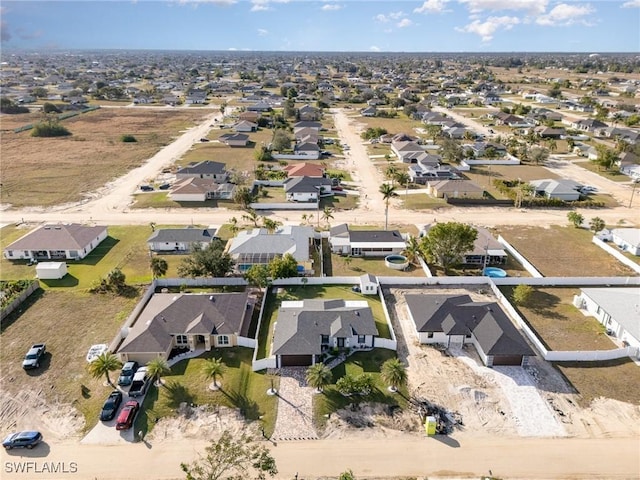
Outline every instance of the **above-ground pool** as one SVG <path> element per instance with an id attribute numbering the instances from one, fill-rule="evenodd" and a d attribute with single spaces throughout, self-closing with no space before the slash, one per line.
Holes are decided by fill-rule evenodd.
<path id="1" fill-rule="evenodd" d="M 398 254 L 388 255 L 385 259 L 385 265 L 389 268 L 397 270 L 402 270 L 406 269 L 409 263 L 406 257 Z"/>
<path id="2" fill-rule="evenodd" d="M 500 268 L 494 267 L 487 267 L 483 269 L 483 275 L 485 276 L 497 278 L 503 278 L 507 276 L 507 272 L 504 270 Z"/>

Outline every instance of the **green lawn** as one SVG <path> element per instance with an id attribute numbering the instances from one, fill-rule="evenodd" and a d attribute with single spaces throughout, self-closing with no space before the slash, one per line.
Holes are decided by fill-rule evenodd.
<path id="1" fill-rule="evenodd" d="M 604 170 L 592 161 L 586 161 L 585 162 L 583 158 L 582 161 L 574 161 L 575 164 L 587 170 L 594 172 L 603 177 L 616 182 L 628 182 L 631 180 L 630 177 L 624 174 L 617 170 Z"/>
<path id="2" fill-rule="evenodd" d="M 314 424 L 321 429 L 326 425 L 327 415 L 331 415 L 353 403 L 370 402 L 381 403 L 391 406 L 398 406 L 404 409 L 407 405 L 407 393 L 406 388 L 401 388 L 398 393 L 392 393 L 387 390 L 388 385 L 383 382 L 380 377 L 380 368 L 385 361 L 396 356 L 396 352 L 384 349 L 375 349 L 369 352 L 358 352 L 348 357 L 347 361 L 339 365 L 332 370 L 333 376 L 333 384 L 326 387 L 321 394 L 315 395 L 313 407 L 314 413 Z M 356 396 L 346 397 L 339 393 L 335 386 L 336 381 L 347 373 L 356 376 L 365 373 L 373 375 L 375 387 L 372 393 L 365 397 Z"/>
<path id="3" fill-rule="evenodd" d="M 380 300 L 377 296 L 367 296 L 352 291 L 350 286 L 337 285 L 311 286 L 284 287 L 278 288 L 278 294 L 269 291 L 263 314 L 261 326 L 258 336 L 258 345 L 257 359 L 266 358 L 269 353 L 268 349 L 272 342 L 274 327 L 277 319 L 278 311 L 282 301 L 288 301 L 308 299 L 332 299 L 355 300 L 366 300 L 372 311 L 380 337 L 390 339 L 390 332 Z"/>
<path id="4" fill-rule="evenodd" d="M 136 420 L 136 431 L 142 430 L 144 434 L 153 428 L 155 418 L 159 418 L 174 415 L 181 402 L 199 405 L 219 405 L 239 409 L 246 419 L 251 421 L 262 419 L 266 434 L 270 435 L 273 431 L 277 414 L 277 397 L 265 394 L 271 385 L 271 378 L 264 373 L 251 372 L 252 349 L 237 347 L 235 348 L 214 349 L 196 358 L 184 360 L 172 367 L 171 373 L 162 377 L 164 386 L 158 387 L 151 387 L 144 401 L 143 407 Z M 217 391 L 210 390 L 211 379 L 206 378 L 203 372 L 206 358 L 221 358 L 227 367 L 222 377 L 217 378 L 222 387 Z M 276 376 L 273 382 L 277 382 Z"/>
<path id="5" fill-rule="evenodd" d="M 401 200 L 403 208 L 409 210 L 428 210 L 444 208 L 450 208 L 450 205 L 443 199 L 430 196 L 425 193 L 418 194 L 402 195 L 399 197 Z"/>
<path id="6" fill-rule="evenodd" d="M 333 276 L 359 276 L 365 273 L 372 274 L 378 276 L 419 277 L 424 277 L 425 275 L 421 267 L 414 265 L 409 265 L 406 271 L 402 271 L 394 270 L 387 267 L 383 257 L 379 258 L 349 257 L 332 254 L 330 267 Z"/>

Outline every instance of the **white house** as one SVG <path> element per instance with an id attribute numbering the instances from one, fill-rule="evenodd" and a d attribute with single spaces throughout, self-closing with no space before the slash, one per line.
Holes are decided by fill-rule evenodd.
<path id="1" fill-rule="evenodd" d="M 616 244 L 621 249 L 634 255 L 639 256 L 640 254 L 640 228 L 617 228 L 611 230 L 611 236 L 612 242 Z"/>
<path id="2" fill-rule="evenodd" d="M 401 233 L 397 230 L 350 230 L 347 224 L 341 224 L 331 228 L 329 240 L 332 253 L 350 256 L 377 257 L 381 257 L 402 252 L 406 246 L 405 240 Z"/>
<path id="3" fill-rule="evenodd" d="M 147 244 L 150 250 L 154 252 L 169 253 L 187 253 L 197 246 L 204 248 L 214 240 L 215 229 L 204 229 L 188 227 L 173 229 L 171 228 L 155 230 L 147 240 Z"/>

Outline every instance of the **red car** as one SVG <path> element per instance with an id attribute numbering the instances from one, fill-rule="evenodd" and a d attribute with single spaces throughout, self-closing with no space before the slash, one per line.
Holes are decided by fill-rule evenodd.
<path id="1" fill-rule="evenodd" d="M 133 424 L 134 419 L 139 409 L 139 404 L 136 400 L 131 400 L 126 402 L 117 419 L 116 428 L 118 430 L 127 430 L 131 428 Z"/>

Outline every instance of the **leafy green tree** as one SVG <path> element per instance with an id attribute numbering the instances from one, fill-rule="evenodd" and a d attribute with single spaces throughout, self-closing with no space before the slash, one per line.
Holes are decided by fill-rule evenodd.
<path id="1" fill-rule="evenodd" d="M 318 363 L 309 367 L 306 372 L 306 380 L 308 385 L 318 390 L 318 391 L 322 391 L 324 387 L 330 384 L 332 380 L 333 376 L 331 371 L 328 366 L 323 363 Z"/>
<path id="2" fill-rule="evenodd" d="M 254 196 L 251 189 L 245 186 L 241 186 L 236 188 L 233 198 L 234 202 L 240 205 L 244 210 L 248 209 L 250 204 L 254 201 Z"/>
<path id="3" fill-rule="evenodd" d="M 356 480 L 356 478 L 351 469 L 341 473 L 338 479 L 339 480 Z"/>
<path id="4" fill-rule="evenodd" d="M 60 109 L 54 104 L 49 102 L 45 102 L 43 105 L 43 112 L 46 113 L 61 113 Z"/>
<path id="5" fill-rule="evenodd" d="M 158 357 L 147 363 L 147 373 L 149 378 L 153 378 L 157 379 L 158 384 L 162 385 L 161 377 L 166 374 L 170 372 L 171 370 L 167 362 L 164 358 Z"/>
<path id="6" fill-rule="evenodd" d="M 212 388 L 218 388 L 219 386 L 217 380 L 217 376 L 222 376 L 226 370 L 226 366 L 223 361 L 221 357 L 219 358 L 210 358 L 206 360 L 203 366 L 203 372 L 206 378 L 212 380 Z"/>
<path id="7" fill-rule="evenodd" d="M 385 231 L 388 227 L 388 220 L 389 200 L 394 197 L 397 197 L 396 188 L 394 184 L 385 183 L 380 186 L 379 191 L 383 196 L 383 200 L 385 201 Z"/>
<path id="8" fill-rule="evenodd" d="M 264 264 L 253 264 L 249 269 L 244 272 L 243 277 L 250 285 L 254 285 L 260 288 L 264 288 L 268 286 L 269 282 L 270 276 L 268 265 Z"/>
<path id="9" fill-rule="evenodd" d="M 165 275 L 168 270 L 168 263 L 163 257 L 153 256 L 150 261 L 150 266 L 152 273 L 153 278 L 155 279 Z"/>
<path id="10" fill-rule="evenodd" d="M 541 147 L 532 147 L 529 152 L 529 158 L 533 163 L 537 165 L 545 163 L 549 157 L 549 150 L 545 148 Z"/>
<path id="11" fill-rule="evenodd" d="M 605 227 L 606 226 L 605 222 L 602 218 L 598 217 L 594 217 L 589 221 L 590 230 L 594 232 L 595 233 L 602 231 Z"/>
<path id="12" fill-rule="evenodd" d="M 109 372 L 116 371 L 122 368 L 122 364 L 114 354 L 110 352 L 104 352 L 91 362 L 88 366 L 88 371 L 93 378 L 98 378 L 105 376 L 107 382 L 110 386 L 115 387 L 110 378 Z"/>
<path id="13" fill-rule="evenodd" d="M 535 290 L 530 285 L 520 284 L 514 288 L 512 295 L 512 299 L 515 304 L 520 305 L 526 305 L 530 300 Z"/>
<path id="14" fill-rule="evenodd" d="M 420 249 L 423 256 L 443 268 L 446 275 L 450 267 L 461 262 L 464 254 L 472 250 L 478 234 L 477 230 L 470 225 L 454 222 L 448 222 L 446 223 L 438 223 L 431 227 L 420 243 Z"/>
<path id="15" fill-rule="evenodd" d="M 191 255 L 184 259 L 178 268 L 178 275 L 181 277 L 224 277 L 232 271 L 234 263 L 229 254 L 224 251 L 225 245 L 223 241 L 219 239 L 215 239 L 204 248 L 196 244 Z"/>
<path id="16" fill-rule="evenodd" d="M 279 129 L 274 132 L 272 141 L 271 148 L 276 151 L 280 152 L 291 149 L 291 140 L 288 135 L 284 130 Z"/>
<path id="17" fill-rule="evenodd" d="M 271 478 L 278 473 L 275 460 L 265 446 L 254 442 L 249 436 L 243 433 L 239 438 L 234 438 L 230 432 L 225 430 L 217 441 L 212 441 L 210 445 L 205 448 L 205 454 L 191 464 L 181 463 L 181 469 L 186 475 L 186 480 L 235 480 L 242 479 L 249 480 L 253 471 L 257 480 L 264 480 L 268 474 Z"/>
<path id="18" fill-rule="evenodd" d="M 271 260 L 268 265 L 270 277 L 274 279 L 298 277 L 298 264 L 296 259 L 290 254 L 288 253 L 281 257 L 279 256 Z"/>
<path id="19" fill-rule="evenodd" d="M 582 225 L 584 221 L 584 217 L 583 215 L 579 213 L 574 211 L 570 211 L 567 215 L 567 219 L 574 225 L 574 227 L 578 228 Z"/>
<path id="20" fill-rule="evenodd" d="M 29 113 L 29 109 L 26 107 L 17 104 L 7 97 L 0 97 L 0 113 L 12 114 L 16 114 Z"/>
<path id="21" fill-rule="evenodd" d="M 442 142 L 441 149 L 442 157 L 450 163 L 458 162 L 463 156 L 462 148 L 455 140 L 446 138 Z"/>
<path id="22" fill-rule="evenodd" d="M 595 146 L 597 153 L 597 158 L 593 161 L 601 168 L 607 170 L 611 169 L 618 159 L 618 157 L 615 151 L 602 144 L 599 144 Z"/>
<path id="23" fill-rule="evenodd" d="M 381 368 L 381 379 L 390 386 L 392 391 L 396 391 L 407 382 L 407 376 L 406 367 L 404 363 L 397 358 L 391 358 L 384 362 Z"/>

